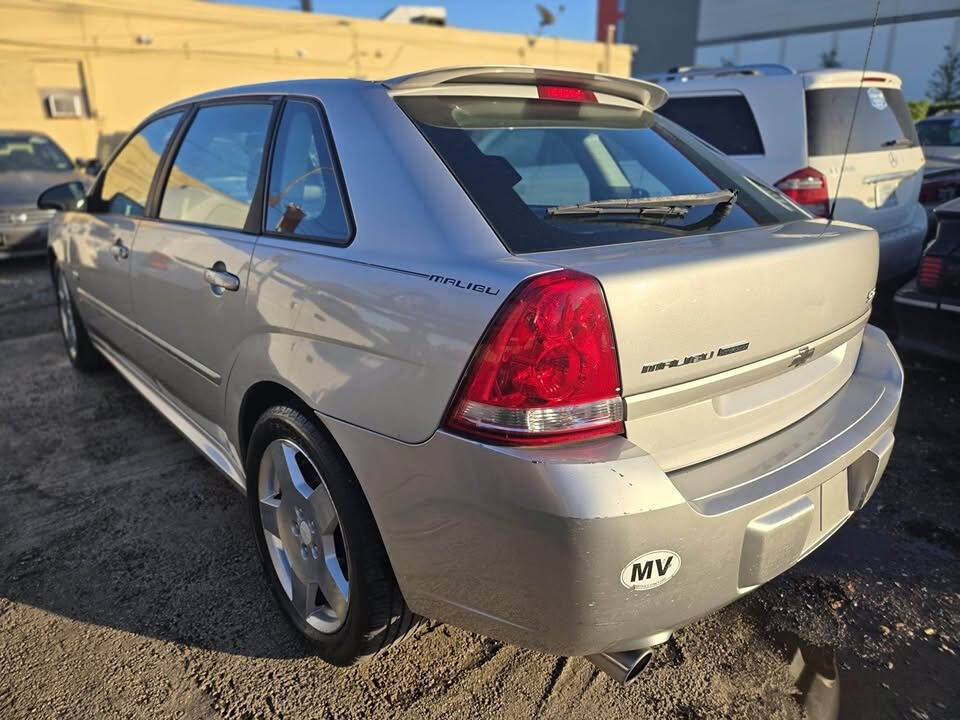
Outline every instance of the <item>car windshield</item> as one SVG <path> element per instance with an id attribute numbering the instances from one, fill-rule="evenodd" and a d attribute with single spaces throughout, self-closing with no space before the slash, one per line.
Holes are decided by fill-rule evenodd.
<path id="1" fill-rule="evenodd" d="M 40 136 L 0 136 L 0 172 L 41 171 L 59 171 L 72 169 L 73 165 L 67 156 L 57 145 L 47 138 Z"/>
<path id="2" fill-rule="evenodd" d="M 810 217 L 806 212 L 763 183 L 746 177 L 741 169 L 710 146 L 668 120 L 640 107 L 506 97 L 400 96 L 398 102 L 437 151 L 511 251 L 517 253 L 658 239 L 686 233 L 740 230 Z M 707 194 L 716 194 L 715 202 L 696 204 L 679 213 L 637 213 L 629 202 L 607 203 L 604 213 L 556 212 L 556 208 L 586 203 Z"/>
<path id="3" fill-rule="evenodd" d="M 916 128 L 920 143 L 924 146 L 939 146 L 960 147 L 960 116 L 938 119 L 926 119 L 917 124 Z"/>

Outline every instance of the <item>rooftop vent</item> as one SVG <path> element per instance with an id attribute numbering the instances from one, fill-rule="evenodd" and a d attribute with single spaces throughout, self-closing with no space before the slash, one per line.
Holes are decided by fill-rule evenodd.
<path id="1" fill-rule="evenodd" d="M 446 26 L 446 7 L 440 6 L 398 5 L 381 17 L 382 21 L 394 23 L 413 24 L 439 26 Z"/>

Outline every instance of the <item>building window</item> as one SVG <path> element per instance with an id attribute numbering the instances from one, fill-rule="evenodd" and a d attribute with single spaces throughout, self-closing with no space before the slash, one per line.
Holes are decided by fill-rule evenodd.
<path id="1" fill-rule="evenodd" d="M 79 91 L 71 90 L 60 90 L 56 91 L 50 91 L 44 94 L 45 108 L 50 118 L 80 118 L 86 115 L 82 96 Z"/>

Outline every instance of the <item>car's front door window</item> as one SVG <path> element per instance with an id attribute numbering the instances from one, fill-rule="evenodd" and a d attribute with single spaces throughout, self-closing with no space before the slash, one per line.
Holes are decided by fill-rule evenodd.
<path id="1" fill-rule="evenodd" d="M 105 172 L 98 198 L 91 205 L 91 211 L 128 216 L 143 216 L 154 174 L 168 142 L 183 114 L 178 112 L 154 120 L 137 133 L 123 148 Z"/>

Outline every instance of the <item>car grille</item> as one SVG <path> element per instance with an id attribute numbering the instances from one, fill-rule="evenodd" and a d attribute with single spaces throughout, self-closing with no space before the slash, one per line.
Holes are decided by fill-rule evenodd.
<path id="1" fill-rule="evenodd" d="M 34 207 L 29 207 L 25 208 L 18 208 L 0 209 L 0 228 L 8 229 L 15 229 L 27 226 L 43 224 L 49 222 L 56 215 L 56 210 L 46 209 L 41 209 Z"/>

